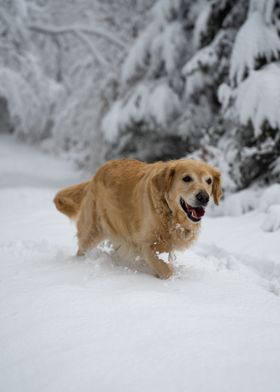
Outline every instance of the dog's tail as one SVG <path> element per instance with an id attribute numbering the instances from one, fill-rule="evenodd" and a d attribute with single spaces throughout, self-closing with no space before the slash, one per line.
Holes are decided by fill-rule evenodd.
<path id="1" fill-rule="evenodd" d="M 59 191 L 56 195 L 54 199 L 54 203 L 57 209 L 62 213 L 66 215 L 71 219 L 75 219 L 80 209 L 80 206 L 83 199 L 87 192 L 89 181 L 74 185 L 70 186 Z"/>

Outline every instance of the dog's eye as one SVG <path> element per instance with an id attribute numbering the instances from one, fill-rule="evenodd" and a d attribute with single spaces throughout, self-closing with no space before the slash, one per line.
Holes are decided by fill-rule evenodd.
<path id="1" fill-rule="evenodd" d="M 188 175 L 184 177 L 183 180 L 184 182 L 188 182 L 187 183 L 192 181 L 192 177 L 191 177 Z"/>
<path id="2" fill-rule="evenodd" d="M 212 179 L 210 178 L 209 178 L 205 181 L 210 185 L 212 183 Z"/>

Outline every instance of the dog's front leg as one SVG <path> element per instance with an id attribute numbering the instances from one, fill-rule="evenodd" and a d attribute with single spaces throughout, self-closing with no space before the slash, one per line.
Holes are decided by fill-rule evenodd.
<path id="1" fill-rule="evenodd" d="M 168 260 L 167 262 L 163 261 L 160 257 L 160 253 L 156 248 L 155 246 L 150 246 L 146 249 L 145 256 L 146 260 L 148 264 L 152 269 L 156 277 L 160 278 L 161 279 L 167 279 L 172 276 L 173 272 L 173 268 L 170 262 Z"/>

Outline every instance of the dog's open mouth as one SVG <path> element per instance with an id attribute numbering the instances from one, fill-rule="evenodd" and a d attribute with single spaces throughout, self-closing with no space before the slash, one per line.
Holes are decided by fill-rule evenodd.
<path id="1" fill-rule="evenodd" d="M 186 203 L 184 199 L 181 196 L 180 198 L 180 204 L 182 208 L 190 220 L 197 223 L 198 222 L 201 220 L 202 216 L 204 216 L 205 212 L 205 209 L 202 207 L 193 207 Z"/>

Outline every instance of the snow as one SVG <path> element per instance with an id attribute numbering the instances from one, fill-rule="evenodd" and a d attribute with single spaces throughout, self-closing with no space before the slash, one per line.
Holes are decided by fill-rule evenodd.
<path id="1" fill-rule="evenodd" d="M 241 124 L 246 125 L 251 121 L 254 127 L 256 137 L 260 135 L 262 131 L 261 129 L 266 120 L 272 128 L 277 129 L 280 127 L 280 115 L 279 111 L 280 99 L 280 63 L 278 62 L 267 65 L 260 70 L 250 72 L 250 76 L 239 85 L 237 91 L 236 107 Z"/>
<path id="2" fill-rule="evenodd" d="M 250 0 L 249 5 L 249 13 L 252 13 L 256 11 L 260 12 L 263 16 L 265 23 L 270 23 L 272 18 L 273 10 L 275 6 L 275 0 L 265 0 L 267 1 L 259 0 Z"/>
<path id="3" fill-rule="evenodd" d="M 254 187 L 237 192 L 234 194 L 229 194 L 222 202 L 219 209 L 212 209 L 211 212 L 213 216 L 225 216 L 238 217 L 251 211 L 258 211 L 259 213 L 263 213 L 264 217 L 260 225 L 261 229 L 266 232 L 273 232 L 280 229 L 280 184 L 274 184 L 265 188 Z"/>
<path id="4" fill-rule="evenodd" d="M 21 73 L 8 67 L 4 67 L 0 65 L 0 96 L 5 98 L 8 104 L 11 119 L 15 130 L 21 137 L 25 137 L 29 134 L 31 140 L 38 140 L 43 137 L 50 119 L 52 107 L 55 100 L 61 98 L 63 92 L 61 87 L 56 83 L 47 77 L 43 77 L 42 73 L 35 59 L 30 55 L 21 63 Z M 29 79 L 32 74 L 32 81 Z"/>
<path id="5" fill-rule="evenodd" d="M 122 66 L 121 75 L 122 84 L 128 83 L 140 75 L 144 73 L 148 65 L 152 67 L 152 72 L 156 71 L 158 67 L 164 67 L 167 73 L 171 73 L 175 72 L 177 65 L 181 62 L 181 57 L 187 43 L 184 37 L 182 25 L 179 21 L 171 21 L 177 13 L 180 5 L 178 0 L 165 0 L 156 3 L 151 10 L 151 18 L 152 22 L 143 30 L 130 49 L 126 58 Z"/>
<path id="6" fill-rule="evenodd" d="M 146 20 L 146 25 L 129 49 L 127 54 L 122 64 L 121 70 L 118 96 L 108 109 L 102 120 L 102 130 L 106 141 L 113 144 L 117 144 L 117 137 L 121 140 L 123 134 L 126 141 L 126 135 L 131 134 L 134 129 L 148 130 L 154 132 L 158 130 L 163 134 L 170 131 L 170 122 L 177 118 L 181 110 L 181 98 L 178 89 L 178 85 L 182 85 L 181 74 L 179 65 L 184 63 L 184 55 L 188 43 L 185 36 L 184 26 L 180 17 L 179 19 L 181 1 L 163 0 L 155 3 L 150 12 L 150 18 Z M 139 80 L 145 75 L 145 80 Z"/>
<path id="7" fill-rule="evenodd" d="M 135 76 L 135 73 L 142 71 L 145 67 L 145 62 L 146 62 L 149 45 L 150 30 L 142 34 L 141 39 L 138 38 L 134 44 L 134 46 L 130 49 L 129 53 L 124 62 L 122 68 L 122 73 L 121 75 L 123 83 L 126 83 Z M 157 31 L 156 27 L 152 27 L 155 34 Z"/>
<path id="8" fill-rule="evenodd" d="M 230 72 L 230 78 L 233 82 L 236 78 L 237 84 L 239 84 L 247 72 L 251 72 L 256 67 L 256 59 L 265 58 L 268 62 L 275 58 L 279 58 L 280 44 L 280 40 L 275 27 L 270 23 L 264 20 L 264 16 L 259 11 L 255 11 L 250 14 L 248 18 L 237 34 L 232 53 Z"/>
<path id="9" fill-rule="evenodd" d="M 193 39 L 194 47 L 196 48 L 200 48 L 201 42 L 201 36 L 207 32 L 207 25 L 209 20 L 209 16 L 211 11 L 211 4 L 209 3 L 203 4 L 204 6 L 198 15 L 198 16 L 195 22 L 194 30 L 193 35 Z"/>
<path id="10" fill-rule="evenodd" d="M 1 390 L 17 392 L 94 391 L 183 391 L 234 391 L 275 392 L 279 390 L 280 329 L 280 258 L 279 232 L 265 232 L 259 227 L 266 213 L 257 210 L 234 217 L 205 218 L 200 239 L 192 249 L 177 254 L 175 277 L 167 281 L 162 281 L 142 272 L 136 272 L 121 261 L 116 262 L 114 255 L 105 247 L 92 252 L 82 260 L 75 259 L 76 243 L 74 225 L 55 210 L 51 199 L 61 186 L 81 181 L 81 174 L 65 163 L 37 152 L 33 148 L 20 145 L 11 138 L 0 136 L 0 249 L 1 269 L 0 292 L 0 348 Z"/>
<path id="11" fill-rule="evenodd" d="M 273 205 L 269 207 L 268 212 L 261 226 L 263 230 L 269 232 L 273 232 L 280 229 L 280 205 Z"/>
<path id="12" fill-rule="evenodd" d="M 219 213 L 228 216 L 239 216 L 250 211 L 257 209 L 260 203 L 260 196 L 258 190 L 251 189 L 247 189 L 234 194 L 230 194 L 222 201 L 222 205 L 219 209 Z"/>
<path id="13" fill-rule="evenodd" d="M 206 136 L 203 145 L 205 145 L 204 149 L 199 153 L 195 152 L 192 154 L 185 155 L 192 158 L 197 159 L 204 160 L 216 167 L 220 169 L 223 174 L 223 187 L 224 191 L 228 193 L 232 193 L 235 189 L 236 185 L 233 180 L 232 175 L 230 171 L 230 167 L 228 163 L 228 157 L 232 152 L 232 148 L 231 144 L 226 141 L 220 141 L 220 145 L 219 148 L 210 145 L 209 140 Z M 219 213 L 222 208 L 219 208 Z M 215 210 L 216 214 L 218 211 Z"/>
<path id="14" fill-rule="evenodd" d="M 163 59 L 167 74 L 171 74 L 176 71 L 177 66 L 181 59 L 180 59 L 184 46 L 188 44 L 184 38 L 184 32 L 181 23 L 177 21 L 168 24 L 164 30 L 156 37 L 152 43 L 151 48 L 151 53 L 156 57 Z"/>
<path id="15" fill-rule="evenodd" d="M 218 95 L 218 99 L 221 104 L 223 109 L 225 110 L 229 105 L 230 99 L 231 99 L 232 91 L 230 87 L 225 83 L 222 83 L 219 87 L 217 91 Z"/>
<path id="16" fill-rule="evenodd" d="M 186 96 L 190 96 L 198 90 L 204 89 L 206 85 L 211 82 L 211 75 L 207 74 L 208 73 L 202 71 L 204 67 L 204 69 L 211 69 L 217 63 L 218 59 L 213 46 L 210 45 L 203 48 L 198 51 L 186 64 L 182 69 L 182 73 L 186 79 L 185 90 Z"/>
<path id="17" fill-rule="evenodd" d="M 106 140 L 112 142 L 116 140 L 123 129 L 129 125 L 132 126 L 136 126 L 142 123 L 152 123 L 155 128 L 161 126 L 162 128 L 167 129 L 169 122 L 175 117 L 179 110 L 180 106 L 180 102 L 176 93 L 168 86 L 164 84 L 161 84 L 151 87 L 146 84 L 139 84 L 130 96 L 124 102 L 118 101 L 114 103 L 110 111 L 105 116 L 102 123 L 102 129 Z"/>
<path id="18" fill-rule="evenodd" d="M 280 206 L 280 184 L 273 184 L 265 189 L 260 198 L 260 205 L 259 205 L 261 210 L 266 212 L 271 205 L 279 204 Z"/>
<path id="19" fill-rule="evenodd" d="M 167 125 L 169 120 L 173 118 L 179 110 L 180 106 L 180 102 L 178 97 L 174 91 L 166 85 L 158 85 L 152 92 L 149 99 L 150 114 L 155 120 L 156 124 L 162 124 L 165 128 Z"/>

